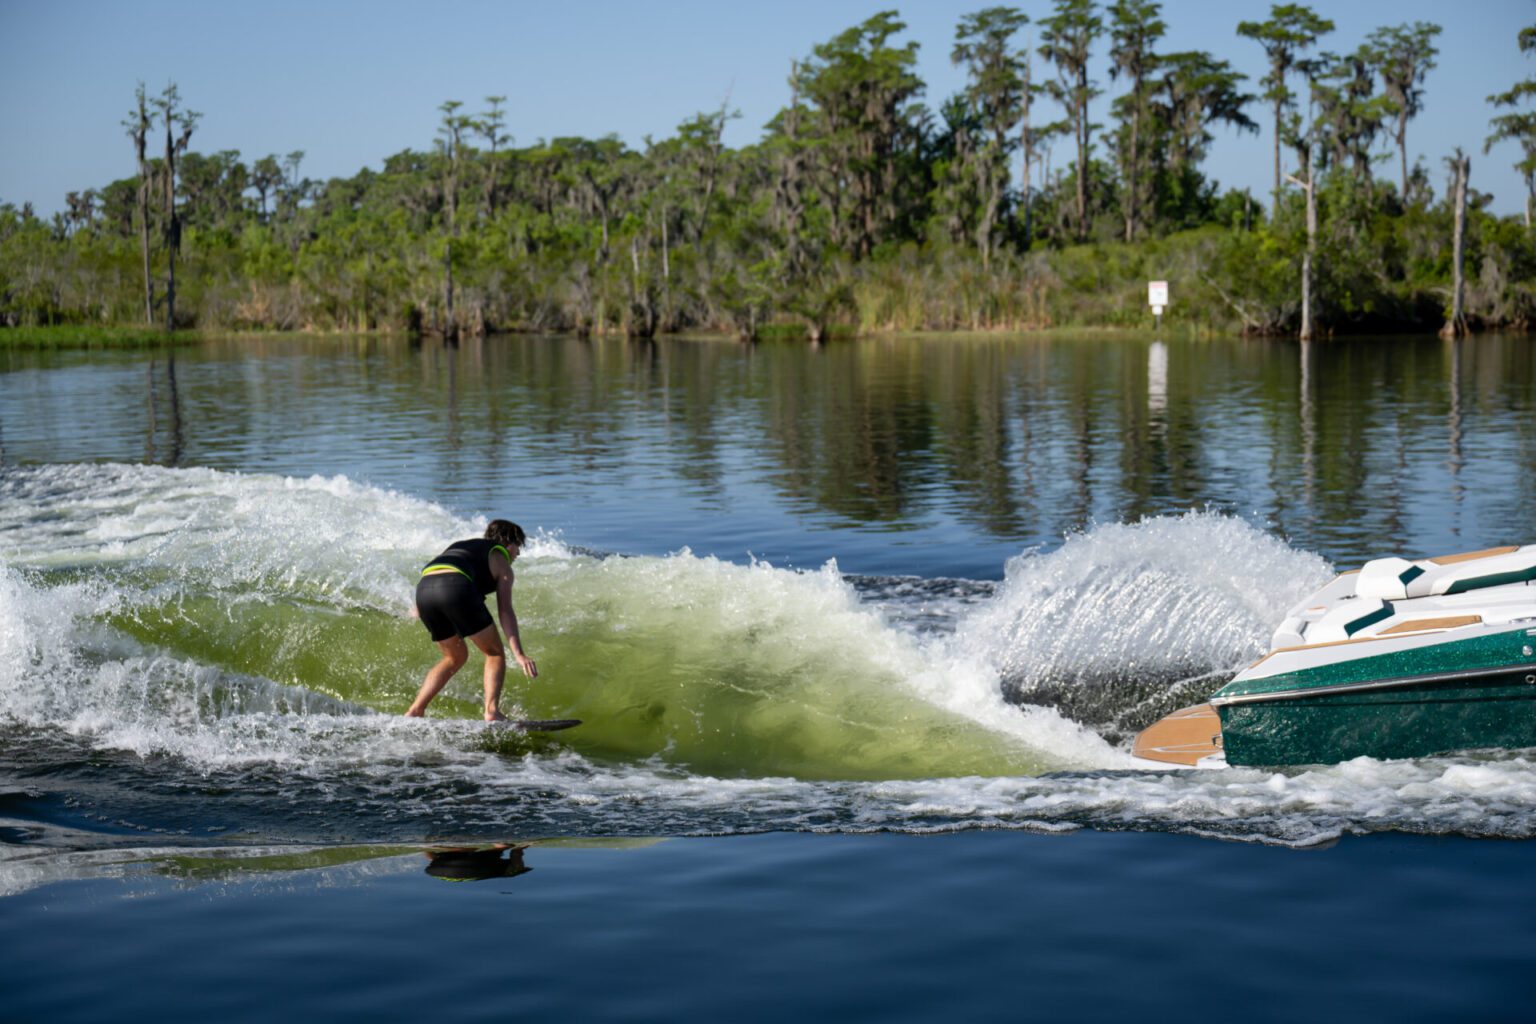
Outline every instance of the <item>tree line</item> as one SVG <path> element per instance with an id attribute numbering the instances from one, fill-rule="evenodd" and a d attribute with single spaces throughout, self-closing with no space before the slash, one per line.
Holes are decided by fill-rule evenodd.
<path id="1" fill-rule="evenodd" d="M 1536 77 L 1495 96 L 1485 147 L 1515 139 L 1528 192 L 1524 219 L 1491 216 L 1464 153 L 1446 154 L 1451 181 L 1437 198 L 1436 167 L 1410 160 L 1409 129 L 1424 105 L 1440 27 L 1424 22 L 1379 28 L 1349 49 L 1326 50 L 1335 26 L 1304 4 L 1274 4 L 1267 21 L 1238 23 L 1237 35 L 1264 50 L 1267 72 L 1257 83 L 1209 51 L 1168 52 L 1161 4 L 1147 0 L 1058 0 L 1038 13 L 996 5 L 962 17 L 949 56 L 966 73 L 964 88 L 931 108 L 898 13 L 882 11 L 791 62 L 787 100 L 753 145 L 724 146 L 724 128 L 739 115 L 728 102 L 685 119 L 670 137 L 631 148 L 614 136 L 514 142 L 506 96 L 487 97 L 478 112 L 446 101 L 435 140 L 349 177 L 317 182 L 302 175 L 303 151 L 245 162 L 236 150 L 203 155 L 189 148 L 199 120 L 171 85 L 151 99 L 141 85 L 124 126 L 137 162 L 133 176 L 66 197 L 66 208 L 50 219 L 0 203 L 0 322 L 153 323 L 229 328 L 429 330 L 448 336 L 503 330 L 567 330 L 644 335 L 700 328 L 824 337 L 839 330 L 997 328 L 1141 321 L 1148 277 L 1175 281 L 1174 319 L 1255 333 L 1528 326 L 1536 309 L 1536 250 L 1530 225 L 1536 173 Z M 1217 131 L 1271 135 L 1274 183 L 1268 197 L 1220 187 L 1203 169 Z M 1111 81 L 1122 88 L 1102 126 L 1089 107 Z M 1536 25 L 1514 41 L 1528 55 L 1536 46 Z"/>

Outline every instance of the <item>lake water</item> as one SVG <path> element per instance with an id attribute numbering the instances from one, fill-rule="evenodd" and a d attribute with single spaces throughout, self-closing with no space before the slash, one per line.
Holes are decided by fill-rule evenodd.
<path id="1" fill-rule="evenodd" d="M 1290 769 L 1145 772 L 1129 764 L 1128 738 L 1167 710 L 1202 699 L 1263 649 L 1283 609 L 1341 569 L 1382 554 L 1431 555 L 1536 540 L 1536 348 L 1527 337 L 1347 340 L 1318 344 L 1115 336 L 956 336 L 806 346 L 519 336 L 444 346 L 374 338 L 228 339 L 170 353 L 0 353 L 0 943 L 0 984 L 17 1019 L 270 1017 L 276 1006 L 344 1020 L 419 1013 L 464 1020 L 546 1011 L 583 1020 L 768 1019 L 794 1013 L 849 1019 L 1184 1016 L 1193 997 L 1273 1019 L 1327 1011 L 1421 1019 L 1519 1017 L 1536 989 L 1535 845 L 1536 827 L 1536 750 Z M 475 660 L 419 722 L 399 718 L 434 654 L 408 611 L 416 572 L 449 540 L 479 532 L 490 515 L 517 519 L 533 537 L 518 565 L 517 612 L 541 678 L 508 682 L 520 714 L 585 720 L 568 733 L 519 741 L 477 725 Z"/>

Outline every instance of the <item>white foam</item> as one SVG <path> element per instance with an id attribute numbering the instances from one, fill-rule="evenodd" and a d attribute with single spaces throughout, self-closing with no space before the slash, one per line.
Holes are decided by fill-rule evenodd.
<path id="1" fill-rule="evenodd" d="M 1047 554 L 1026 554 L 1008 562 L 1005 581 L 993 600 L 979 607 L 958 626 L 955 641 L 963 648 L 987 659 L 1002 676 L 1026 687 L 1048 680 L 1161 678 L 1231 668 L 1257 657 L 1285 610 L 1327 580 L 1331 572 L 1324 559 L 1294 549 L 1239 519 L 1204 511 L 1149 519 L 1133 524 L 1103 525 L 1069 537 L 1060 548 Z"/>
<path id="2" fill-rule="evenodd" d="M 1363 758 L 1345 764 L 1283 773 L 1258 769 L 1164 773 L 1100 772 L 1032 777 L 973 777 L 857 783 L 820 783 L 781 778 L 725 779 L 682 772 L 654 763 L 596 767 L 573 754 L 555 758 L 530 758 L 499 774 L 494 766 L 461 763 L 446 771 L 466 786 L 475 781 L 505 793 L 534 793 L 555 822 L 565 816 L 606 823 L 629 834 L 652 831 L 732 832 L 770 828 L 846 832 L 936 832 L 987 827 L 1052 832 L 1082 827 L 1156 829 L 1298 847 L 1328 843 L 1344 835 L 1396 830 L 1481 836 L 1530 837 L 1536 834 L 1536 771 L 1526 755 L 1472 764 L 1464 760 L 1379 761 Z M 1468 777 L 1481 780 L 1469 789 Z"/>
<path id="3" fill-rule="evenodd" d="M 199 573 L 220 589 L 302 586 L 366 605 L 396 606 L 408 598 L 408 568 L 450 537 L 475 527 L 435 504 L 336 477 L 294 478 L 148 466 L 50 466 L 6 473 L 0 483 L 0 553 L 13 565 L 42 568 L 103 566 L 128 561 L 181 575 Z"/>
<path id="4" fill-rule="evenodd" d="M 1017 558 L 993 598 L 970 606 L 952 635 L 922 635 L 895 626 L 856 594 L 831 562 L 816 574 L 698 558 L 685 551 L 663 559 L 594 559 L 576 555 L 556 536 L 529 539 L 529 581 L 637 594 L 617 610 L 575 600 L 544 626 L 555 631 L 594 617 L 634 631 L 649 628 L 651 612 L 685 627 L 707 613 L 713 635 L 752 647 L 770 674 L 839 657 L 861 672 L 1085 771 L 1047 776 L 827 783 L 775 777 L 719 778 L 654 760 L 601 764 L 571 753 L 515 758 L 481 750 L 484 728 L 469 722 L 409 721 L 149 649 L 109 629 L 103 617 L 144 598 L 134 580 L 202 595 L 227 589 L 255 600 L 278 600 L 289 586 L 318 587 L 342 605 L 386 606 L 403 601 L 423 551 L 483 526 L 417 499 L 332 478 L 293 479 L 149 467 L 93 466 L 6 470 L 0 480 L 0 715 L 16 723 L 65 729 L 101 747 L 183 758 L 192 772 L 281 765 L 325 793 L 339 770 L 367 779 L 384 807 L 431 801 L 435 815 L 463 813 L 465 820 L 505 820 L 504 800 L 528 800 L 554 829 L 565 819 L 590 832 L 686 832 L 783 828 L 930 831 L 964 828 L 1161 828 L 1305 846 L 1352 832 L 1394 828 L 1516 837 L 1536 834 L 1536 772 L 1527 754 L 1395 762 L 1360 759 L 1332 767 L 1291 771 L 1133 772 L 1101 738 L 1050 709 L 1012 706 L 1001 697 L 1004 679 L 1107 678 L 1232 665 L 1253 655 L 1283 610 L 1328 576 L 1327 564 L 1231 517 L 1200 513 L 1095 529 L 1068 539 L 1059 551 Z M 392 787 L 404 764 L 455 785 L 402 794 Z"/>

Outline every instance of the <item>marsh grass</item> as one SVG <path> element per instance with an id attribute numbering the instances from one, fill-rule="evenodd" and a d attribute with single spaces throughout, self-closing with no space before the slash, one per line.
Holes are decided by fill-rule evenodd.
<path id="1" fill-rule="evenodd" d="M 97 325 L 54 325 L 0 329 L 0 348 L 45 349 L 142 349 L 195 344 L 203 340 L 202 332 L 192 330 L 179 330 L 171 332 L 153 328 Z"/>

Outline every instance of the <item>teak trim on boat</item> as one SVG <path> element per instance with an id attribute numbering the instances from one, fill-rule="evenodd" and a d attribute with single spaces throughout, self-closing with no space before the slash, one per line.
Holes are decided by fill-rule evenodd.
<path id="1" fill-rule="evenodd" d="M 1381 631 L 1378 635 L 1383 636 L 1417 632 L 1438 631 L 1478 624 L 1483 621 L 1481 615 L 1465 615 L 1436 618 L 1429 618 L 1405 621 Z"/>
<path id="2" fill-rule="evenodd" d="M 1433 620 L 1429 619 L 1415 620 L 1399 624 L 1371 636 L 1299 645 L 1273 649 L 1251 664 L 1248 669 L 1255 668 L 1274 656 L 1279 654 L 1353 644 L 1365 643 L 1389 639 L 1399 639 L 1411 633 L 1422 633 L 1443 631 L 1462 626 L 1481 623 L 1481 616 L 1464 616 Z M 1447 623 L 1432 626 L 1427 623 Z"/>
<path id="3" fill-rule="evenodd" d="M 1338 646 L 1367 643 L 1389 638 L 1378 635 L 1373 636 L 1321 642 L 1313 644 L 1306 644 L 1273 649 L 1251 664 L 1248 669 L 1256 668 L 1271 658 L 1279 654 Z"/>
<path id="4" fill-rule="evenodd" d="M 1513 553 L 1519 550 L 1519 546 L 1504 546 L 1457 554 L 1432 557 L 1424 559 L 1437 565 L 1447 565 L 1476 560 L 1484 558 Z"/>

